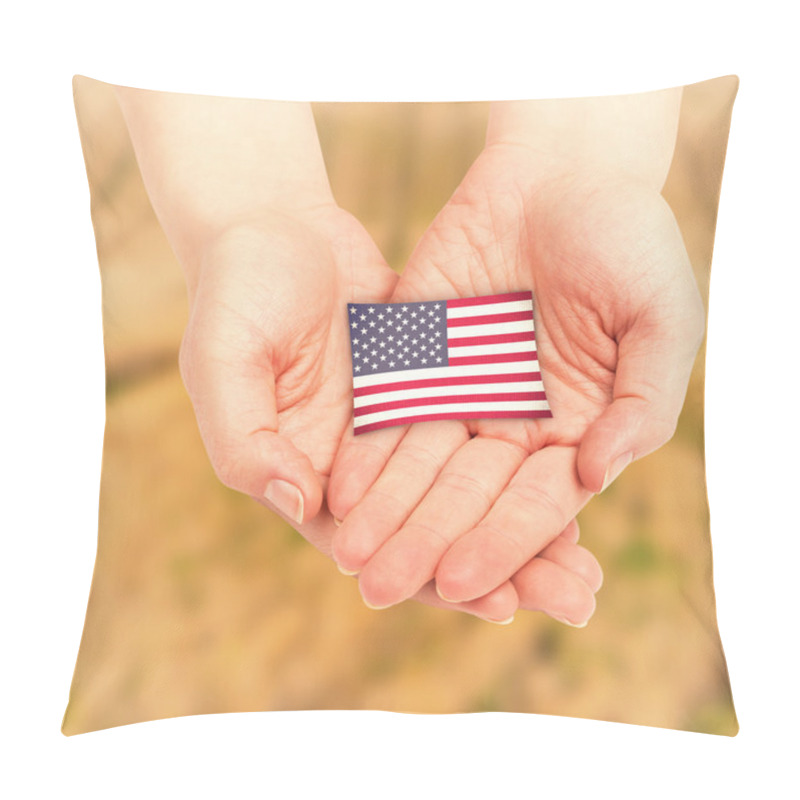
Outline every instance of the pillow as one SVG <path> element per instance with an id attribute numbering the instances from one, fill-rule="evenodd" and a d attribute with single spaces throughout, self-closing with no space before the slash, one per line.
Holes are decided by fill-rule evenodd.
<path id="1" fill-rule="evenodd" d="M 97 558 L 82 639 L 62 730 L 68 735 L 167 717 L 224 712 L 311 709 L 372 709 L 427 713 L 496 711 L 562 715 L 727 735 L 738 730 L 715 610 L 703 446 L 704 347 L 696 359 L 676 432 L 667 444 L 634 463 L 580 512 L 581 542 L 596 555 L 606 575 L 594 617 L 584 629 L 567 628 L 539 613 L 519 613 L 511 626 L 493 626 L 475 618 L 409 601 L 378 612 L 364 606 L 356 585 L 278 516 L 220 483 L 208 459 L 178 368 L 178 350 L 188 317 L 185 285 L 178 262 L 151 206 L 113 86 L 78 76 L 74 82 L 76 110 L 92 199 L 92 215 L 102 280 L 107 393 Z M 367 104 L 316 104 L 314 112 L 325 162 L 336 201 L 362 222 L 390 264 L 399 268 L 482 149 L 489 109 L 485 103 Z M 737 80 L 731 76 L 684 87 L 675 152 L 662 193 L 677 219 L 706 310 L 711 256 L 724 157 Z"/>

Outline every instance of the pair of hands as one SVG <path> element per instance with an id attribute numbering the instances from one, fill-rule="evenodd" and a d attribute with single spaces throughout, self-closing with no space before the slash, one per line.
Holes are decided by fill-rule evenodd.
<path id="1" fill-rule="evenodd" d="M 631 461 L 654 450 L 672 436 L 704 326 L 704 312 L 677 224 L 657 189 L 636 179 L 555 159 L 543 163 L 537 152 L 511 141 L 489 143 L 418 245 L 401 278 L 391 270 L 362 226 L 331 200 L 283 213 L 270 209 L 227 228 L 206 243 L 190 289 L 191 314 L 181 350 L 181 369 L 213 467 L 224 483 L 279 511 L 316 547 L 333 558 L 344 572 L 357 573 L 362 597 L 371 607 L 385 607 L 412 597 L 435 606 L 459 609 L 492 621 L 509 622 L 518 608 L 542 611 L 566 623 L 584 625 L 593 612 L 603 573 L 592 555 L 577 544 L 576 513 Z M 352 437 L 352 391 L 346 302 L 426 300 L 524 290 L 533 290 L 539 358 L 553 419 L 426 422 Z"/>

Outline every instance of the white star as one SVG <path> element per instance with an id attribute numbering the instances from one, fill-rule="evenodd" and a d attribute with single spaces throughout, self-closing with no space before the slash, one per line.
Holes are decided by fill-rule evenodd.
<path id="1" fill-rule="evenodd" d="M 420 305 L 419 307 L 420 311 L 424 311 L 425 309 L 425 305 Z"/>
<path id="2" fill-rule="evenodd" d="M 361 334 L 366 335 L 367 333 L 367 329 L 365 328 L 361 328 L 360 330 Z"/>
<path id="3" fill-rule="evenodd" d="M 372 350 L 371 353 L 372 357 L 373 356 L 377 355 L 377 350 Z"/>
<path id="4" fill-rule="evenodd" d="M 440 363 L 442 360 L 441 356 L 436 358 L 437 363 Z"/>
<path id="5" fill-rule="evenodd" d="M 394 349 L 395 348 L 391 348 L 387 351 L 391 354 L 393 354 L 395 352 Z"/>
<path id="6" fill-rule="evenodd" d="M 375 343 L 377 340 L 377 338 L 373 336 L 370 338 L 370 342 L 373 343 Z"/>
<path id="7" fill-rule="evenodd" d="M 410 361 L 408 360 L 406 360 L 404 361 L 405 365 L 409 365 L 410 363 Z"/>
<path id="8" fill-rule="evenodd" d="M 359 344 L 359 340 L 357 339 L 353 339 L 352 342 L 353 346 L 357 346 Z"/>
<path id="9" fill-rule="evenodd" d="M 374 320 L 372 320 L 369 322 L 369 326 L 371 327 L 375 327 L 376 324 Z"/>
<path id="10" fill-rule="evenodd" d="M 358 323 L 357 322 L 353 322 L 351 325 L 352 328 L 357 329 L 358 325 Z"/>
<path id="11" fill-rule="evenodd" d="M 405 352 L 409 352 L 410 347 L 404 347 L 403 350 Z"/>
<path id="12" fill-rule="evenodd" d="M 393 368 L 395 366 L 395 362 L 394 361 L 390 361 L 389 364 L 390 368 Z"/>
<path id="13" fill-rule="evenodd" d="M 386 355 L 384 354 L 383 353 L 380 357 L 381 360 L 384 361 L 386 360 Z"/>
<path id="14" fill-rule="evenodd" d="M 386 347 L 386 343 L 384 341 L 382 341 L 378 343 L 381 348 L 385 348 Z"/>
<path id="15" fill-rule="evenodd" d="M 417 315 L 416 311 L 413 311 L 410 316 L 413 318 L 415 318 Z"/>
<path id="16" fill-rule="evenodd" d="M 408 307 L 407 306 L 403 306 L 402 308 L 402 312 L 404 312 L 404 313 L 408 311 Z"/>
<path id="17" fill-rule="evenodd" d="M 419 353 L 415 351 L 415 352 L 412 353 L 412 357 L 415 358 L 417 358 L 419 354 Z"/>
<path id="18" fill-rule="evenodd" d="M 404 334 L 403 337 L 404 341 L 405 340 L 409 339 L 409 334 Z"/>
<path id="19" fill-rule="evenodd" d="M 396 318 L 400 319 L 402 317 L 402 313 L 398 312 L 396 314 Z"/>
<path id="20" fill-rule="evenodd" d="M 438 331 L 437 330 L 434 334 L 434 335 L 437 339 L 440 335 L 440 332 Z"/>
<path id="21" fill-rule="evenodd" d="M 372 366 L 373 369 L 377 369 L 378 368 L 378 364 L 377 363 L 373 363 Z"/>
<path id="22" fill-rule="evenodd" d="M 433 314 L 436 313 L 432 310 L 428 312 L 429 316 L 435 315 Z"/>
<path id="23" fill-rule="evenodd" d="M 412 339 L 412 344 L 416 345 L 418 343 L 418 339 L 417 338 L 413 338 L 415 339 Z"/>
<path id="24" fill-rule="evenodd" d="M 422 364 L 426 364 L 427 363 L 427 359 L 426 358 L 422 358 L 421 361 Z"/>
<path id="25" fill-rule="evenodd" d="M 354 370 L 355 372 L 359 372 L 361 369 L 360 365 L 355 365 Z"/>
<path id="26" fill-rule="evenodd" d="M 426 345 L 422 345 L 420 349 L 424 352 L 427 348 Z"/>
<path id="27" fill-rule="evenodd" d="M 427 335 L 424 331 L 419 334 L 420 338 L 426 338 Z"/>
<path id="28" fill-rule="evenodd" d="M 362 321 L 366 320 L 367 316 L 363 314 L 361 315 L 360 315 L 359 319 Z"/>
<path id="29" fill-rule="evenodd" d="M 368 311 L 370 314 L 374 313 L 374 308 L 369 306 Z"/>
<path id="30" fill-rule="evenodd" d="M 440 350 L 442 347 L 442 345 L 440 344 L 436 344 L 436 350 Z"/>
<path id="31" fill-rule="evenodd" d="M 357 310 L 354 306 L 351 306 L 349 310 L 350 315 L 351 314 L 355 314 Z"/>
<path id="32" fill-rule="evenodd" d="M 380 333 L 382 333 L 386 330 L 385 329 L 384 327 L 380 327 L 379 330 Z"/>
<path id="33" fill-rule="evenodd" d="M 387 337 L 387 341 L 391 341 L 390 342 L 394 340 L 394 337 L 391 335 Z"/>
<path id="34" fill-rule="evenodd" d="M 418 326 L 415 324 L 411 326 L 412 331 L 413 330 L 416 330 Z"/>
<path id="35" fill-rule="evenodd" d="M 364 349 L 368 348 L 368 343 L 364 342 L 361 346 L 363 347 L 361 348 Z"/>
<path id="36" fill-rule="evenodd" d="M 382 313 L 381 312 L 378 316 L 379 321 L 380 320 L 383 320 L 385 315 Z"/>
<path id="37" fill-rule="evenodd" d="M 436 304 L 434 307 L 434 309 L 439 310 L 441 306 L 439 305 L 441 304 Z"/>
<path id="38" fill-rule="evenodd" d="M 435 327 L 435 323 L 431 322 L 430 324 L 429 322 L 429 328 L 433 328 Z"/>

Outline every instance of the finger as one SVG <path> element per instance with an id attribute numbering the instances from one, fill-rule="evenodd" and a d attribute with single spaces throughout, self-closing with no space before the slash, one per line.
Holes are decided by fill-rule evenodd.
<path id="1" fill-rule="evenodd" d="M 581 627 L 586 624 L 596 608 L 594 593 L 584 580 L 568 569 L 543 557 L 537 557 L 528 562 L 513 576 L 512 581 L 519 595 L 520 609 L 543 612 L 557 620 L 572 626 Z"/>
<path id="2" fill-rule="evenodd" d="M 561 533 L 558 538 L 574 544 L 578 542 L 580 537 L 580 532 L 579 525 L 576 518 L 573 518 L 567 525 Z"/>
<path id="3" fill-rule="evenodd" d="M 704 310 L 696 287 L 693 283 L 684 293 L 689 296 L 680 298 L 685 308 L 679 317 L 637 322 L 619 341 L 613 400 L 604 412 L 586 431 L 581 442 L 578 459 L 578 471 L 584 486 L 595 494 L 605 489 L 631 461 L 642 457 L 660 447 L 672 437 L 683 405 L 693 364 L 704 333 Z"/>
<path id="4" fill-rule="evenodd" d="M 511 623 L 519 606 L 518 595 L 512 582 L 508 581 L 482 598 L 464 603 L 456 604 L 449 603 L 441 599 L 437 593 L 433 582 L 429 582 L 418 591 L 414 599 L 436 608 L 464 612 L 495 624 L 506 625 Z"/>
<path id="5" fill-rule="evenodd" d="M 526 452 L 522 447 L 505 441 L 476 437 L 466 442 L 454 453 L 417 507 L 399 530 L 391 536 L 360 571 L 360 588 L 365 601 L 372 605 L 383 607 L 400 602 L 412 596 L 432 578 L 439 562 L 453 542 L 480 522 L 525 458 Z M 485 592 L 465 599 L 472 600 L 495 588 L 497 583 Z"/>
<path id="6" fill-rule="evenodd" d="M 362 501 L 348 513 L 335 535 L 332 543 L 334 556 L 341 569 L 350 572 L 359 572 L 373 555 L 403 524 L 426 493 L 452 454 L 470 438 L 465 424 L 455 421 L 417 423 L 411 426 L 387 462 L 383 471 L 366 493 Z M 390 605 L 377 598 L 364 597 L 366 601 L 377 608 Z"/>
<path id="7" fill-rule="evenodd" d="M 591 495 L 580 483 L 576 472 L 576 448 L 551 446 L 538 451 L 527 458 L 488 513 L 478 525 L 455 542 L 441 560 L 436 570 L 437 587 L 443 597 L 455 602 L 463 602 L 484 595 L 509 578 L 558 536 Z"/>
<path id="8" fill-rule="evenodd" d="M 200 432 L 213 467 L 217 475 L 226 486 L 255 497 L 263 498 L 276 510 L 296 525 L 313 517 L 321 508 L 322 490 L 318 477 L 309 458 L 280 434 L 275 393 L 275 380 L 268 352 L 263 349 L 253 352 L 243 352 L 229 345 L 236 337 L 214 336 L 211 326 L 204 320 L 192 320 L 184 337 L 180 355 L 181 374 L 194 407 Z"/>
<path id="9" fill-rule="evenodd" d="M 403 426 L 378 430 L 356 436 L 350 423 L 335 457 L 327 493 L 327 503 L 334 517 L 340 521 L 345 519 L 353 508 L 360 502 L 381 473 L 410 426 Z"/>
<path id="10" fill-rule="evenodd" d="M 599 563 L 591 552 L 577 544 L 566 539 L 562 534 L 541 551 L 538 557 L 551 561 L 563 567 L 583 580 L 595 594 L 602 587 L 603 579 L 603 573 Z"/>

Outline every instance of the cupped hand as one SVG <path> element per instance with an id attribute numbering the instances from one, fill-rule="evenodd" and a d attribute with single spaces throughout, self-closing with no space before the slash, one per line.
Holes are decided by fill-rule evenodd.
<path id="1" fill-rule="evenodd" d="M 704 331 L 704 311 L 677 224 L 666 202 L 654 188 L 629 177 L 547 158 L 520 144 L 488 145 L 419 244 L 394 293 L 392 301 L 431 300 L 533 290 L 538 356 L 553 419 L 426 422 L 346 438 L 338 454 L 329 489 L 329 506 L 343 522 L 333 541 L 334 556 L 343 568 L 359 572 L 360 588 L 367 602 L 381 606 L 400 602 L 434 578 L 440 597 L 465 602 L 505 586 L 514 573 L 552 542 L 595 492 L 601 491 L 627 464 L 659 447 L 671 437 L 681 409 L 692 365 Z"/>
<path id="2" fill-rule="evenodd" d="M 195 410 L 202 437 L 215 472 L 225 484 L 276 510 L 327 556 L 337 526 L 322 500 L 337 448 L 350 421 L 352 390 L 346 303 L 387 298 L 398 280 L 362 226 L 346 212 L 334 207 L 324 207 L 300 217 L 271 214 L 226 231 L 205 248 L 190 295 L 191 314 L 180 352 L 181 372 Z M 517 590 L 510 585 L 467 604 L 444 603 L 429 584 L 412 593 L 425 604 L 462 610 L 496 622 L 512 618 L 522 596 L 528 605 L 567 620 L 581 620 L 595 600 L 578 575 L 588 575 L 599 587 L 600 573 L 594 561 L 577 543 L 577 527 L 568 525 L 557 543 L 520 573 Z"/>

